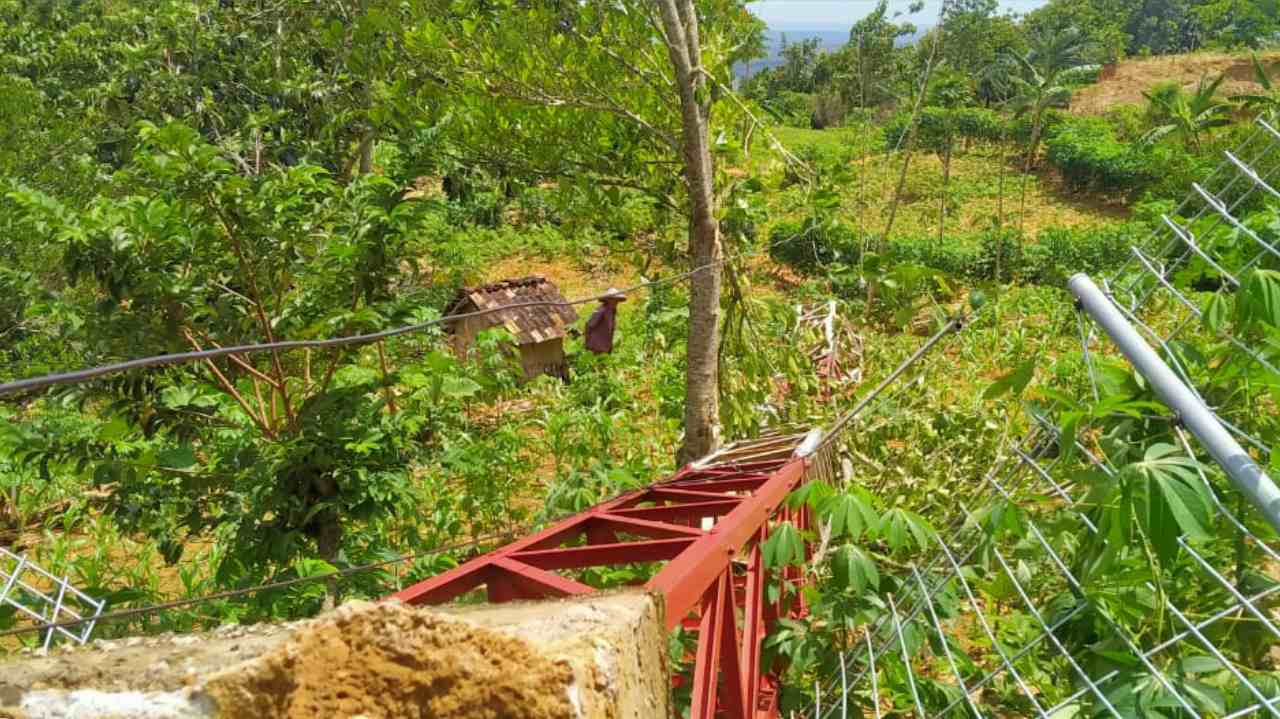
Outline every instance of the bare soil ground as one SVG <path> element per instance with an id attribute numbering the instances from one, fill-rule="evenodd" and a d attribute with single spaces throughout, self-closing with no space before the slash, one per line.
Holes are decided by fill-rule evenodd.
<path id="1" fill-rule="evenodd" d="M 1142 94 L 1158 83 L 1173 79 L 1190 90 L 1204 76 L 1215 77 L 1220 73 L 1226 73 L 1226 79 L 1218 90 L 1225 97 L 1258 91 L 1249 54 L 1202 53 L 1122 60 L 1117 66 L 1114 76 L 1078 90 L 1072 99 L 1071 108 L 1074 113 L 1086 115 L 1101 115 L 1117 105 L 1141 105 L 1146 101 Z M 1267 52 L 1258 55 L 1266 67 L 1280 59 L 1280 52 Z"/>
<path id="2" fill-rule="evenodd" d="M 544 276 L 558 287 L 565 298 L 571 300 L 603 293 L 611 288 L 624 288 L 638 283 L 640 279 L 633 266 L 624 262 L 605 263 L 599 262 L 588 268 L 579 263 L 558 258 L 550 259 L 520 255 L 497 262 L 485 272 L 485 282 L 492 282 L 531 275 Z M 588 314 L 595 307 L 588 305 L 578 309 L 583 314 Z"/>

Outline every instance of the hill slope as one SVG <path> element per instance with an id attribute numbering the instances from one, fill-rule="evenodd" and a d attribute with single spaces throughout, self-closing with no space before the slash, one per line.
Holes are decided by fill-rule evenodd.
<path id="1" fill-rule="evenodd" d="M 1215 76 L 1219 73 L 1226 73 L 1227 79 L 1218 91 L 1226 97 L 1257 90 L 1249 54 L 1202 53 L 1122 60 L 1115 69 L 1114 75 L 1076 92 L 1071 105 L 1073 113 L 1098 116 L 1118 104 L 1144 104 L 1143 92 L 1158 83 L 1168 80 L 1175 80 L 1187 87 L 1193 87 L 1202 76 Z M 1280 51 L 1260 54 L 1265 66 L 1280 60 Z"/>

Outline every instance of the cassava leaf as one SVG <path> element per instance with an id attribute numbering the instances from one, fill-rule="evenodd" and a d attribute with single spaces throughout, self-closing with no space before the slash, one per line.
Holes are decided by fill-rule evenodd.
<path id="1" fill-rule="evenodd" d="M 802 564 L 804 559 L 804 543 L 798 528 L 792 522 L 781 522 L 773 528 L 763 547 L 763 558 L 767 567 L 774 568 Z"/>
<path id="2" fill-rule="evenodd" d="M 445 396 L 452 399 L 464 399 L 473 396 L 481 391 L 481 386 L 477 383 L 469 378 L 453 376 L 449 376 L 444 379 L 441 389 L 441 393 Z"/>
<path id="3" fill-rule="evenodd" d="M 1014 396 L 1020 395 L 1033 378 L 1036 361 L 1034 358 L 1021 364 L 1014 370 L 998 379 L 983 392 L 983 399 L 988 400 L 994 399 L 1006 394 L 1010 394 Z"/>
<path id="4" fill-rule="evenodd" d="M 880 579 L 875 562 L 854 545 L 844 545 L 832 553 L 830 563 L 833 580 L 838 588 L 848 588 L 860 593 L 869 590 L 878 590 Z"/>
<path id="5" fill-rule="evenodd" d="M 832 538 L 845 537 L 856 541 L 867 529 L 876 527 L 880 520 L 879 516 L 872 506 L 869 495 L 851 490 L 843 493 L 833 494 L 822 503 L 819 510 L 820 515 L 831 524 Z"/>

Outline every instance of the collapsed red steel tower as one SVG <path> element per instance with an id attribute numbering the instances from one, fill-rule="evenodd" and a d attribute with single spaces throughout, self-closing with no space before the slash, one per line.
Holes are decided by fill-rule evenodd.
<path id="1" fill-rule="evenodd" d="M 696 634 L 690 719 L 764 719 L 778 716 L 779 667 L 762 665 L 762 642 L 779 618 L 800 618 L 806 613 L 801 587 L 806 578 L 801 567 L 788 567 L 777 573 L 765 566 L 763 548 L 772 524 L 787 520 L 803 531 L 811 526 L 807 507 L 789 507 L 785 500 L 792 491 L 810 479 L 831 476 L 831 456 L 817 430 L 808 434 L 777 434 L 733 445 L 685 467 L 667 480 L 624 494 L 392 595 L 411 605 L 440 604 L 485 585 L 489 602 L 553 598 L 590 593 L 597 590 L 557 571 L 641 563 L 666 562 L 644 587 L 664 597 L 668 631 L 680 626 Z M 769 601 L 769 584 L 777 585 L 776 601 Z"/>

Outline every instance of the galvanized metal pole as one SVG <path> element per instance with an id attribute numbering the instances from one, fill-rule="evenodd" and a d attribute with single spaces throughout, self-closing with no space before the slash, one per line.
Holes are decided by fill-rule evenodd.
<path id="1" fill-rule="evenodd" d="M 1102 328 L 1130 362 L 1146 379 L 1163 402 L 1176 413 L 1185 427 L 1197 437 L 1235 485 L 1255 506 L 1273 528 L 1280 532 L 1280 490 L 1266 473 L 1248 454 L 1222 425 L 1214 414 L 1195 393 L 1191 391 L 1139 334 L 1105 294 L 1084 274 L 1077 274 L 1070 279 L 1068 285 L 1086 313 Z"/>

